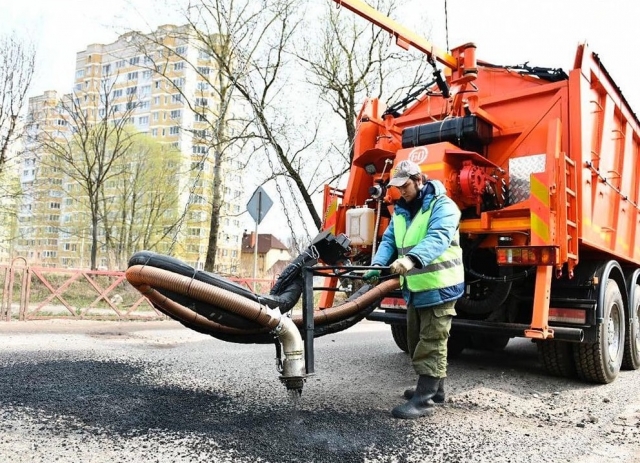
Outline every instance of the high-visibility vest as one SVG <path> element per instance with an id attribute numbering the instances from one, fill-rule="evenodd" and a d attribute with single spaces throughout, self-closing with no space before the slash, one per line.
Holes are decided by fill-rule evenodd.
<path id="1" fill-rule="evenodd" d="M 439 289 L 456 285 L 464 282 L 464 270 L 462 256 L 462 249 L 459 243 L 459 233 L 456 229 L 455 235 L 450 245 L 444 253 L 420 269 L 415 268 L 408 272 L 406 278 L 401 276 L 400 280 L 403 287 L 407 287 L 410 291 L 415 292 Z M 435 198 L 426 210 L 417 213 L 407 229 L 405 216 L 395 213 L 393 217 L 394 225 L 395 242 L 398 252 L 399 259 L 407 254 L 426 236 L 433 205 Z"/>

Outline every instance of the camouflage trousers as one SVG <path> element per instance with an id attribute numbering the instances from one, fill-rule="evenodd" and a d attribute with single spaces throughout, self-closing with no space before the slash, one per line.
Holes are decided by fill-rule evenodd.
<path id="1" fill-rule="evenodd" d="M 410 303 L 407 308 L 407 336 L 409 352 L 414 369 L 418 375 L 426 375 L 437 378 L 446 378 L 447 364 L 447 343 L 451 327 L 452 317 L 456 315 L 455 308 L 455 301 L 435 306 L 417 309 Z"/>

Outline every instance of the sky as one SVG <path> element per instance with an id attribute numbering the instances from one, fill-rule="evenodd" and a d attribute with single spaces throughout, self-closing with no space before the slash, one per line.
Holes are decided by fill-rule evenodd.
<path id="1" fill-rule="evenodd" d="M 527 61 L 531 66 L 559 67 L 567 71 L 571 69 L 578 44 L 585 41 L 599 57 L 620 88 L 634 111 L 640 115 L 640 58 L 636 55 L 640 47 L 640 36 L 636 0 L 537 0 L 533 2 L 509 0 L 412 0 L 408 6 L 398 11 L 395 17 L 403 25 L 428 38 L 437 47 L 446 48 L 447 41 L 446 24 L 448 28 L 448 41 L 451 48 L 471 41 L 477 45 L 477 58 L 497 64 L 522 64 Z M 130 29 L 149 31 L 162 24 L 181 22 L 173 10 L 159 7 L 159 1 L 149 0 L 0 0 L 0 31 L 30 38 L 37 46 L 38 62 L 32 95 L 42 94 L 46 90 L 71 91 L 74 75 L 76 53 L 92 43 L 109 43 L 115 41 L 120 34 Z M 259 233 L 273 233 L 282 238 L 282 216 L 274 206 L 260 226 Z M 247 216 L 247 228 L 252 231 L 256 225 Z M 275 195 L 275 190 L 267 186 L 267 191 Z M 275 206 L 280 202 L 272 196 Z M 344 8 L 344 14 L 352 14 Z M 316 0 L 319 4 L 327 0 Z M 447 12 L 445 23 L 445 3 Z"/>

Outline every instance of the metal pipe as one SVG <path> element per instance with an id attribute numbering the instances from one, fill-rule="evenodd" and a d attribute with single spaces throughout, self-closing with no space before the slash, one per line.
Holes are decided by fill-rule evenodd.
<path id="1" fill-rule="evenodd" d="M 458 330 L 474 332 L 482 330 L 482 334 L 490 334 L 523 337 L 525 330 L 531 329 L 529 324 L 489 322 L 480 320 L 453 319 L 452 323 L 452 327 Z M 584 338 L 584 328 L 562 327 L 552 326 L 548 328 L 553 331 L 553 339 L 574 342 L 582 342 Z"/>
<path id="2" fill-rule="evenodd" d="M 282 374 L 280 379 L 288 390 L 294 390 L 301 393 L 306 376 L 305 367 L 303 342 L 299 331 L 291 318 L 280 316 L 280 322 L 273 332 L 278 338 L 282 346 L 285 357 L 283 364 Z"/>

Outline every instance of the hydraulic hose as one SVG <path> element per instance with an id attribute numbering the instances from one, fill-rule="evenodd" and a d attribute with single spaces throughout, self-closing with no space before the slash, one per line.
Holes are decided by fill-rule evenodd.
<path id="1" fill-rule="evenodd" d="M 256 335 L 268 333 L 276 328 L 279 322 L 279 317 L 275 315 L 276 310 L 225 289 L 208 284 L 183 275 L 178 275 L 169 271 L 149 266 L 133 265 L 125 273 L 127 280 L 163 311 L 186 323 L 191 327 L 197 327 L 199 331 L 214 335 L 218 333 L 229 335 L 231 341 L 234 334 L 240 337 L 237 342 L 245 342 L 244 335 Z M 366 310 L 383 298 L 384 295 L 399 288 L 399 278 L 384 281 L 363 294 L 338 306 L 314 311 L 314 324 L 319 327 L 346 319 Z M 257 324 L 260 328 L 249 330 L 226 326 L 202 315 L 172 300 L 163 294 L 163 290 L 182 295 L 188 298 L 218 307 L 223 307 L 230 312 Z M 301 327 L 303 323 L 302 315 L 297 314 L 290 317 L 296 326 Z M 257 336 L 255 342 L 271 342 L 263 338 Z"/>

